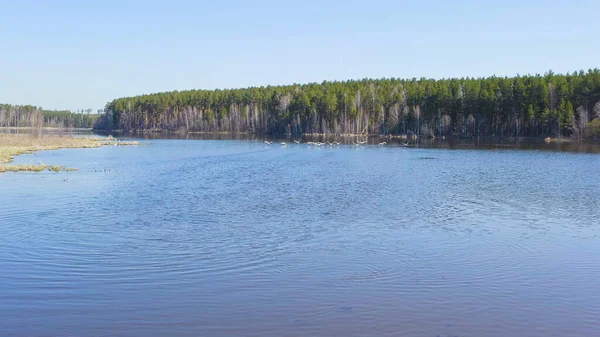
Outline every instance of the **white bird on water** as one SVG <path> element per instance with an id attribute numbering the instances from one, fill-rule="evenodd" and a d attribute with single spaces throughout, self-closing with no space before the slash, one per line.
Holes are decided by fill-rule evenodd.
<path id="1" fill-rule="evenodd" d="M 388 144 L 387 143 L 387 142 L 384 141 L 384 142 L 379 143 L 379 145 L 383 146 Z"/>
<path id="2" fill-rule="evenodd" d="M 301 142 L 301 140 L 295 140 L 294 141 L 296 144 L 300 144 Z"/>
<path id="3" fill-rule="evenodd" d="M 401 145 L 406 147 L 407 146 L 409 145 L 410 141 L 406 143 L 400 142 Z"/>
<path id="4" fill-rule="evenodd" d="M 268 145 L 271 145 L 273 143 L 269 141 L 267 141 L 265 139 L 264 143 Z"/>
<path id="5" fill-rule="evenodd" d="M 341 146 L 341 142 L 334 142 L 334 144 L 339 146 L 340 144 Z"/>
<path id="6" fill-rule="evenodd" d="M 283 146 L 287 146 L 287 143 L 285 142 L 281 142 L 282 147 Z"/>

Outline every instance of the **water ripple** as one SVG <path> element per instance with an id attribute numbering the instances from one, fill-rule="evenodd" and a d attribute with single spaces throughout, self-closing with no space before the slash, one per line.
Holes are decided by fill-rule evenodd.
<path id="1" fill-rule="evenodd" d="M 340 146 L 329 148 L 305 146 L 269 147 L 259 142 L 227 141 L 154 141 L 140 148 L 105 148 L 62 155 L 67 164 L 81 168 L 64 183 L 59 175 L 48 176 L 42 183 L 26 174 L 0 175 L 0 335 L 21 336 L 82 335 L 158 336 L 167 335 L 278 336 L 282 335 L 357 336 L 375 335 L 384 336 L 506 336 L 592 336 L 597 333 L 600 298 L 598 256 L 600 188 L 598 156 L 529 151 L 490 151 Z M 110 169 L 109 174 L 93 172 L 98 167 Z"/>

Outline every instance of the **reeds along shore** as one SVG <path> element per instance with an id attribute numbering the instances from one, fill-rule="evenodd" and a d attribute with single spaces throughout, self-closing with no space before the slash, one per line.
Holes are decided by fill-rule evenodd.
<path id="1" fill-rule="evenodd" d="M 28 135 L 0 134 L 0 172 L 31 171 L 37 172 L 46 170 L 55 171 L 72 171 L 77 169 L 56 165 L 51 165 L 43 163 L 20 165 L 9 165 L 17 155 L 45 150 L 53 150 L 65 148 L 96 148 L 105 145 L 136 145 L 138 142 L 123 142 L 113 139 L 81 138 L 66 136 L 42 136 Z"/>

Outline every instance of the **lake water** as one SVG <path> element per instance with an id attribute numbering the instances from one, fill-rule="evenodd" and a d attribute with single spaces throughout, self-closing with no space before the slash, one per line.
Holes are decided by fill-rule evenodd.
<path id="1" fill-rule="evenodd" d="M 264 145 L 261 140 L 152 140 L 137 147 L 112 147 L 50 151 L 17 157 L 16 163 L 42 162 L 80 168 L 77 172 L 0 174 L 0 336 L 473 336 L 600 336 L 600 154 L 526 150 L 470 150 L 361 146 Z"/>

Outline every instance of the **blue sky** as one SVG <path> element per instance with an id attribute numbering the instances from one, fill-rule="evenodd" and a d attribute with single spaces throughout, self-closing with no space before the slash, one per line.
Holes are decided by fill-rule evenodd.
<path id="1" fill-rule="evenodd" d="M 600 67 L 600 1 L 382 1 L 326 0 L 266 1 L 197 1 L 175 0 L 164 1 L 0 0 L 0 102 L 37 105 L 49 109 L 102 108 L 106 102 L 119 97 L 171 90 L 227 88 L 381 77 L 450 77 L 504 75 L 570 71 Z"/>

